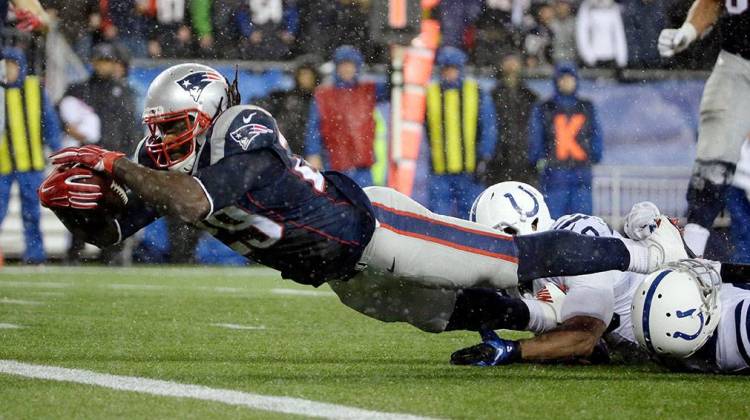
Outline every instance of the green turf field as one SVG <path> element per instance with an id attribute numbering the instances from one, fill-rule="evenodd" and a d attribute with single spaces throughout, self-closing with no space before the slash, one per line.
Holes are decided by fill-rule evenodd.
<path id="1" fill-rule="evenodd" d="M 48 267 L 42 270 L 8 267 L 0 272 L 0 361 L 14 360 L 31 364 L 82 369 L 103 373 L 157 379 L 274 396 L 287 396 L 384 412 L 447 418 L 713 418 L 750 418 L 750 382 L 744 377 L 670 374 L 655 367 L 604 367 L 519 365 L 497 368 L 451 367 L 446 361 L 453 350 L 477 342 L 477 336 L 470 333 L 425 334 L 407 325 L 383 324 L 345 308 L 326 286 L 316 289 L 284 281 L 267 269 L 139 268 L 120 270 L 101 268 L 72 269 Z M 289 417 L 282 414 L 215 402 L 149 395 L 94 386 L 0 374 L 0 419 L 43 418 L 272 418 Z M 246 329 L 231 329 L 216 324 L 229 324 Z M 297 296 L 294 291 L 314 292 Z"/>

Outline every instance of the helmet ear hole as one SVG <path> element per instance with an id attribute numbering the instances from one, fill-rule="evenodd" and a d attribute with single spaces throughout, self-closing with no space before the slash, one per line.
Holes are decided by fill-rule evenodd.
<path id="1" fill-rule="evenodd" d="M 538 231 L 539 218 L 535 218 L 531 224 L 533 231 Z"/>
<path id="2" fill-rule="evenodd" d="M 503 229 L 503 232 L 509 235 L 514 236 L 518 234 L 518 230 L 512 227 L 508 226 Z"/>

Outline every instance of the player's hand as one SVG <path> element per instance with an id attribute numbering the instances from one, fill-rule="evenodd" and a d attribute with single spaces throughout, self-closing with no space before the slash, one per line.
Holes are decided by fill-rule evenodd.
<path id="1" fill-rule="evenodd" d="M 635 240 L 643 240 L 649 237 L 655 231 L 658 226 L 657 221 L 661 215 L 657 206 L 651 202 L 645 201 L 634 204 L 627 216 L 625 220 L 624 231 L 628 238 Z"/>
<path id="2" fill-rule="evenodd" d="M 38 30 L 45 26 L 39 16 L 29 10 L 25 9 L 15 9 L 16 23 L 16 29 L 23 32 L 30 32 Z"/>
<path id="3" fill-rule="evenodd" d="M 500 338 L 493 330 L 486 330 L 479 332 L 482 334 L 483 342 L 473 346 L 456 351 L 451 356 L 451 364 L 458 365 L 489 366 L 493 366 L 510 364 L 519 361 L 521 358 L 520 345 L 518 341 L 507 340 Z"/>
<path id="4" fill-rule="evenodd" d="M 112 174 L 115 161 L 125 156 L 124 153 L 106 150 L 98 146 L 90 145 L 79 147 L 71 147 L 65 148 L 57 152 L 50 156 L 53 164 L 58 165 L 76 164 L 77 163 L 97 171 Z"/>
<path id="5" fill-rule="evenodd" d="M 665 58 L 671 57 L 687 48 L 697 37 L 697 32 L 695 28 L 692 24 L 686 22 L 683 26 L 678 29 L 663 29 L 660 34 L 658 40 L 658 49 L 661 56 Z"/>
<path id="6" fill-rule="evenodd" d="M 99 205 L 99 200 L 103 195 L 99 185 L 83 183 L 82 180 L 93 177 L 91 169 L 80 167 L 72 167 L 68 168 L 58 168 L 51 175 L 46 178 L 37 191 L 42 205 L 48 208 L 69 208 L 87 210 L 91 210 L 96 209 Z"/>

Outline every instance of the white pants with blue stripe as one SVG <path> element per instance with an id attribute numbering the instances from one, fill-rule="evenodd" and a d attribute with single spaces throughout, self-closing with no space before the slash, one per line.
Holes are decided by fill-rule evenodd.
<path id="1" fill-rule="evenodd" d="M 329 284 L 343 303 L 361 313 L 386 322 L 407 322 L 425 331 L 440 332 L 444 330 L 453 311 L 457 289 L 480 287 L 506 289 L 517 285 L 516 249 L 512 238 L 489 228 L 464 220 L 433 213 L 409 197 L 390 188 L 371 187 L 364 189 L 375 209 L 378 224 L 361 260 L 364 270 L 348 281 L 334 281 Z"/>

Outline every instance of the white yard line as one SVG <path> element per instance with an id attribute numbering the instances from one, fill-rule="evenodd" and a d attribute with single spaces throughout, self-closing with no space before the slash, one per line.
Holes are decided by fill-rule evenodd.
<path id="1" fill-rule="evenodd" d="M 374 411 L 345 406 L 289 397 L 269 396 L 227 389 L 211 388 L 204 386 L 179 383 L 145 378 L 104 374 L 91 371 L 23 363 L 11 360 L 0 360 L 0 373 L 39 379 L 78 383 L 125 391 L 129 391 L 161 396 L 196 399 L 216 402 L 260 410 L 313 417 L 340 419 L 426 419 L 422 417 L 405 414 Z"/>
<path id="2" fill-rule="evenodd" d="M 28 305 L 36 306 L 39 305 L 43 305 L 43 302 L 15 299 L 11 299 L 4 297 L 0 299 L 0 304 L 7 304 Z"/>
<path id="3" fill-rule="evenodd" d="M 274 288 L 269 291 L 274 294 L 285 295 L 297 296 L 320 297 L 327 297 L 336 296 L 334 292 L 324 291 L 304 290 L 298 289 Z"/>
<path id="4" fill-rule="evenodd" d="M 123 290 L 161 290 L 168 289 L 168 286 L 160 285 L 138 284 L 118 284 L 116 283 L 107 285 L 105 286 L 112 289 Z"/>
<path id="5" fill-rule="evenodd" d="M 48 288 L 52 288 L 56 289 L 69 287 L 74 285 L 72 283 L 62 282 L 48 282 L 26 281 L 6 281 L 0 280 L 0 287 L 25 287 Z"/>
<path id="6" fill-rule="evenodd" d="M 267 328 L 266 327 L 262 325 L 258 326 L 249 326 L 236 324 L 226 323 L 215 323 L 210 325 L 214 326 L 228 329 L 241 330 L 264 330 Z"/>
<path id="7" fill-rule="evenodd" d="M 25 327 L 19 325 L 8 323 L 0 323 L 0 329 L 20 329 Z"/>
<path id="8" fill-rule="evenodd" d="M 203 277 L 208 275 L 216 277 L 232 277 L 269 276 L 278 275 L 278 271 L 263 266 L 229 268 L 225 267 L 198 266 L 190 267 L 178 267 L 154 265 L 154 266 L 111 267 L 95 266 L 43 266 L 39 267 L 21 266 L 6 266 L 0 269 L 0 274 L 25 275 L 52 274 L 58 273 L 63 274 L 100 274 L 104 272 L 115 274 L 140 274 L 146 276 L 152 276 L 160 278 L 173 277 Z"/>

